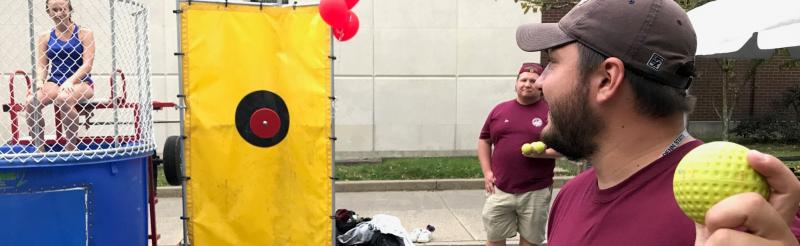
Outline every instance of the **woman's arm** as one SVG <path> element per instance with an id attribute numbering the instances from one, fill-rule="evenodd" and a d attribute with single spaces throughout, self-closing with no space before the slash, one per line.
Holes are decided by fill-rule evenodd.
<path id="1" fill-rule="evenodd" d="M 48 75 L 47 67 L 49 63 L 49 60 L 46 53 L 48 40 L 49 36 L 47 32 L 45 32 L 38 37 L 37 50 L 37 61 L 35 69 L 34 79 L 38 88 L 41 88 Z"/>
<path id="2" fill-rule="evenodd" d="M 91 72 L 93 65 L 94 58 L 95 54 L 95 46 L 93 33 L 91 30 L 81 27 L 78 36 L 80 41 L 84 48 L 82 56 L 83 59 L 83 63 L 71 77 L 66 81 L 73 84 L 77 83 L 82 82 L 84 77 Z"/>

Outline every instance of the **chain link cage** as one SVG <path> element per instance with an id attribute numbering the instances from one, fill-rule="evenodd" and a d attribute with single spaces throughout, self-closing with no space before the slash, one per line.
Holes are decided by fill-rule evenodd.
<path id="1" fill-rule="evenodd" d="M 5 0 L 0 16 L 0 32 L 5 36 L 0 41 L 0 103 L 3 111 L 0 115 L 0 161 L 12 164 L 67 162 L 72 159 L 98 159 L 140 154 L 154 151 L 150 86 L 148 24 L 148 9 L 137 0 Z"/>

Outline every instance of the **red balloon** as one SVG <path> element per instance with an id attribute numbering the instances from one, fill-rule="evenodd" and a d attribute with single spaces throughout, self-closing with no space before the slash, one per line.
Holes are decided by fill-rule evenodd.
<path id="1" fill-rule="evenodd" d="M 350 39 L 355 36 L 358 31 L 359 27 L 359 21 L 357 16 L 353 12 L 349 11 L 348 16 L 349 16 L 347 24 L 342 28 L 333 28 L 334 36 L 337 40 L 342 41 L 346 41 Z"/>
<path id="2" fill-rule="evenodd" d="M 346 5 L 344 0 L 321 0 L 319 6 L 319 11 L 320 15 L 324 21 L 334 28 L 340 27 L 344 27 L 347 23 L 348 19 L 348 12 L 350 12 Z"/>
<path id="3" fill-rule="evenodd" d="M 348 9 L 352 9 L 359 1 L 360 0 L 344 0 L 346 5 Z"/>

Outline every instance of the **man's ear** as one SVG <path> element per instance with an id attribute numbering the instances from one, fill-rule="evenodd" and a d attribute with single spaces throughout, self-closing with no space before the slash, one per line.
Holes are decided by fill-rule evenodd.
<path id="1" fill-rule="evenodd" d="M 622 85 L 624 78 L 625 70 L 624 63 L 619 59 L 615 57 L 608 58 L 599 65 L 596 76 L 600 77 L 595 79 L 601 80 L 597 86 L 596 100 L 600 103 L 606 102 L 622 93 Z"/>

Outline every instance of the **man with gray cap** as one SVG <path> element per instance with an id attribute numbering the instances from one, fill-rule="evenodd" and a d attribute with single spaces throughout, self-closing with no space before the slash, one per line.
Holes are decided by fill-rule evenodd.
<path id="1" fill-rule="evenodd" d="M 683 118 L 690 108 L 687 92 L 694 75 L 695 32 L 685 12 L 673 0 L 583 0 L 557 23 L 532 24 L 520 26 L 517 31 L 517 44 L 525 51 L 548 51 L 550 62 L 534 85 L 541 88 L 550 108 L 549 123 L 542 132 L 542 139 L 549 146 L 570 159 L 589 161 L 593 167 L 570 181 L 559 192 L 551 210 L 548 227 L 549 245 L 798 245 L 788 226 L 792 223 L 800 201 L 800 181 L 775 157 L 755 151 L 748 152 L 747 160 L 754 169 L 765 177 L 772 188 L 772 193 L 768 201 L 754 193 L 743 193 L 725 199 L 710 209 L 705 218 L 705 225 L 696 224 L 680 211 L 672 191 L 672 178 L 678 163 L 686 153 L 702 143 L 686 133 Z"/>

